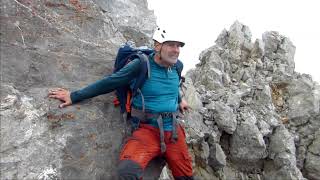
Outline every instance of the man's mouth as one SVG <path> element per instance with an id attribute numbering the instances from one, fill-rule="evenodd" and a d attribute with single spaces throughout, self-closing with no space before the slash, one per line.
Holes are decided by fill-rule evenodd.
<path id="1" fill-rule="evenodd" d="M 170 58 L 174 59 L 178 59 L 178 55 L 171 55 Z"/>

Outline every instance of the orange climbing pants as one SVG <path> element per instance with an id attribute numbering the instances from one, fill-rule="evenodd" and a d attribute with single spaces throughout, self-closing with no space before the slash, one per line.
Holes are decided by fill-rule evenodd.
<path id="1" fill-rule="evenodd" d="M 143 171 L 150 161 L 157 156 L 163 156 L 168 164 L 171 171 L 174 177 L 182 177 L 180 176 L 188 177 L 192 177 L 192 161 L 190 156 L 188 150 L 185 140 L 185 134 L 184 130 L 180 124 L 177 129 L 178 139 L 175 143 L 171 141 L 171 131 L 165 131 L 164 133 L 165 137 L 166 151 L 167 152 L 161 153 L 160 144 L 159 129 L 150 125 L 144 124 L 140 124 L 139 128 L 133 132 L 132 136 L 129 138 L 127 142 L 123 147 L 120 154 L 120 161 L 126 160 L 130 160 L 140 165 Z"/>

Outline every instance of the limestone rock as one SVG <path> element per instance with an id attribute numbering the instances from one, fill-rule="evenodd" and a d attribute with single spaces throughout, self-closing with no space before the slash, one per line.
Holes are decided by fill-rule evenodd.
<path id="1" fill-rule="evenodd" d="M 261 159 L 265 158 L 267 154 L 266 151 L 266 146 L 263 137 L 258 128 L 255 124 L 256 124 L 256 118 L 252 113 L 248 112 L 243 112 L 242 115 L 242 120 L 239 125 L 238 125 L 236 130 L 232 136 L 230 143 L 230 150 L 231 156 L 234 162 L 237 163 L 243 164 L 247 163 L 248 167 L 257 165 L 255 163 L 259 162 Z"/>
<path id="2" fill-rule="evenodd" d="M 297 125 L 305 124 L 311 114 L 315 114 L 319 113 L 320 110 L 319 101 L 317 101 L 318 97 L 317 96 L 316 91 L 313 91 L 314 86 L 311 79 L 309 79 L 304 76 L 302 76 L 302 77 L 296 80 L 292 81 L 288 87 L 288 93 L 290 97 L 288 101 L 288 111 L 289 109 L 288 115 L 291 120 Z"/>
<path id="3" fill-rule="evenodd" d="M 0 157 L 1 155 L 0 179 L 114 179 L 116 174 L 116 166 L 123 137 L 124 124 L 120 120 L 118 109 L 114 108 L 112 102 L 113 94 L 105 95 L 62 109 L 58 108 L 59 101 L 48 99 L 47 94 L 49 89 L 55 87 L 62 87 L 75 90 L 95 81 L 112 72 L 114 58 L 119 46 L 129 40 L 139 40 L 136 44 L 149 44 L 150 38 L 145 38 L 151 34 L 155 27 L 155 18 L 152 11 L 147 10 L 146 1 L 106 1 L 93 0 L 83 1 L 79 0 L 58 2 L 54 1 L 17 1 L 3 0 L 1 4 L 1 27 L 0 31 L 1 41 L 1 106 L 0 110 L 1 120 Z M 146 172 L 145 178 L 152 178 L 159 177 L 163 165 L 157 162 L 158 170 Z M 117 16 L 116 12 L 122 12 L 121 17 Z"/>
<path id="4" fill-rule="evenodd" d="M 220 169 L 226 166 L 226 157 L 220 145 L 216 143 L 210 147 L 210 149 L 209 162 L 208 162 L 210 166 L 214 169 Z"/>
<path id="5" fill-rule="evenodd" d="M 231 108 L 222 104 L 218 102 L 213 106 L 215 106 L 214 111 L 214 119 L 220 129 L 230 134 L 234 134 L 233 133 L 236 129 L 237 125 L 236 116 L 233 112 Z"/>
<path id="6" fill-rule="evenodd" d="M 277 128 L 275 132 L 272 136 L 270 140 L 270 144 L 269 149 L 270 152 L 269 157 L 274 160 L 275 169 L 279 169 L 275 171 L 277 172 L 269 172 L 264 176 L 268 179 L 272 179 L 272 177 L 277 177 L 286 179 L 290 178 L 291 179 L 303 179 L 303 177 L 301 173 L 296 166 L 296 162 L 295 151 L 296 151 L 293 137 L 284 126 L 281 126 Z"/>
<path id="7" fill-rule="evenodd" d="M 316 140 L 315 135 L 320 127 L 320 116 L 319 112 L 320 96 L 319 85 L 313 81 L 309 75 L 301 75 L 294 71 L 294 60 L 295 46 L 288 38 L 274 31 L 265 32 L 261 38 L 251 42 L 251 34 L 248 27 L 237 21 L 228 29 L 224 29 L 219 35 L 214 46 L 208 48 L 199 55 L 200 62 L 193 70 L 188 73 L 186 79 L 190 79 L 199 95 L 203 105 L 199 112 L 203 119 L 195 118 L 199 122 L 195 123 L 192 118 L 188 119 L 188 124 L 202 124 L 201 128 L 208 132 L 199 137 L 194 136 L 192 142 L 203 142 L 198 140 L 204 137 L 211 150 L 208 163 L 216 162 L 220 168 L 213 169 L 220 179 L 249 179 L 253 178 L 262 179 L 304 179 L 303 175 L 311 178 L 318 177 L 318 155 L 313 152 Z M 220 146 L 226 157 L 226 163 L 217 160 L 217 152 L 211 149 Z M 195 161 L 195 168 L 202 172 L 209 172 L 208 167 L 204 167 L 203 160 L 200 167 Z M 192 132 L 192 126 L 187 126 L 188 131 Z M 203 173 L 204 177 L 209 177 Z"/>
<path id="8" fill-rule="evenodd" d="M 308 178 L 312 179 L 316 179 L 319 177 L 320 167 L 320 131 L 318 130 L 316 134 L 316 136 L 313 142 L 309 147 L 309 151 L 308 151 L 306 159 L 305 166 L 306 173 Z"/>

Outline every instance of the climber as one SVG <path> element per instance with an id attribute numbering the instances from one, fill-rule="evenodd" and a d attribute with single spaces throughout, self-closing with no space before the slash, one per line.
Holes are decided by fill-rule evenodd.
<path id="1" fill-rule="evenodd" d="M 157 28 L 153 36 L 155 53 L 149 54 L 150 72 L 151 77 L 146 80 L 141 89 L 142 96 L 134 96 L 132 102 L 132 116 L 137 117 L 140 121 L 139 128 L 136 129 L 123 147 L 120 154 L 120 161 L 118 167 L 118 174 L 120 179 L 141 179 L 145 168 L 152 159 L 158 156 L 164 157 L 175 179 L 193 179 L 192 174 L 192 164 L 185 139 L 185 133 L 183 128 L 176 120 L 176 112 L 179 110 L 183 112 L 189 109 L 187 102 L 179 96 L 179 80 L 178 69 L 176 65 L 180 51 L 180 47 L 185 46 L 184 42 L 172 36 L 163 29 Z M 113 91 L 117 88 L 127 84 L 133 80 L 139 72 L 140 64 L 140 59 L 134 59 L 118 71 L 82 89 L 73 92 L 60 88 L 53 89 L 49 91 L 49 97 L 61 100 L 62 102 L 59 107 L 65 107 L 83 100 Z M 145 111 L 142 111 L 143 107 L 145 107 Z"/>

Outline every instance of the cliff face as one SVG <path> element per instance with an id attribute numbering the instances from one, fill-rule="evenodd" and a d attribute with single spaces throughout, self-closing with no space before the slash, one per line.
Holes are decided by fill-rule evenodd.
<path id="1" fill-rule="evenodd" d="M 150 45 L 150 37 L 156 25 L 153 13 L 147 9 L 146 1 L 130 0 L 95 0 L 77 1 L 3 0 L 1 8 L 1 100 L 0 175 L 1 179 L 114 179 L 118 157 L 124 135 L 124 123 L 119 120 L 119 110 L 113 107 L 113 93 L 97 97 L 63 109 L 58 108 L 59 101 L 47 99 L 47 93 L 50 88 L 61 87 L 76 90 L 112 72 L 113 63 L 118 47 L 129 39 L 135 41 L 137 45 Z M 182 91 L 193 109 L 182 120 L 186 127 L 187 141 L 194 161 L 194 174 L 197 179 L 302 179 L 317 179 L 320 175 L 320 112 L 320 87 L 307 75 L 300 75 L 294 71 L 294 56 L 295 48 L 289 39 L 275 32 L 265 32 L 261 40 L 251 41 L 251 33 L 247 26 L 235 22 L 228 31 L 224 29 L 216 41 L 216 45 L 204 51 L 200 56 L 201 61 L 194 70 L 188 71 Z M 164 164 L 162 160 L 154 163 L 146 170 L 145 179 L 153 179 L 158 177 Z M 161 175 L 162 179 L 171 177 L 166 167 Z"/>
<path id="2" fill-rule="evenodd" d="M 309 75 L 300 75 L 294 71 L 294 57 L 295 47 L 289 39 L 275 32 L 265 32 L 261 38 L 251 43 L 251 34 L 249 28 L 236 21 L 228 30 L 223 30 L 217 39 L 215 45 L 202 52 L 199 63 L 196 68 L 188 72 L 186 82 L 183 90 L 188 101 L 192 106 L 194 111 L 184 118 L 188 131 L 190 148 L 194 155 L 196 176 L 200 178 L 209 179 L 300 179 L 306 178 L 315 179 L 319 178 L 320 162 L 319 146 L 320 112 L 320 85 L 312 81 Z"/>
<path id="3" fill-rule="evenodd" d="M 47 98 L 48 89 L 55 87 L 63 87 L 74 90 L 93 82 L 112 72 L 115 55 L 119 46 L 128 40 L 134 40 L 138 45 L 150 43 L 150 36 L 156 27 L 153 12 L 147 9 L 146 0 L 142 1 L 133 0 L 123 1 L 114 0 L 110 1 L 89 0 L 83 1 L 73 0 L 65 1 L 9 0 L 3 0 L 1 4 L 1 115 L 1 145 L 0 149 L 1 163 L 1 179 L 110 179 L 114 176 L 123 134 L 124 123 L 120 121 L 118 109 L 113 108 L 113 93 L 108 95 L 95 98 L 68 108 L 58 109 L 59 102 Z M 156 174 L 151 173 L 150 177 L 159 175 L 159 170 Z"/>

